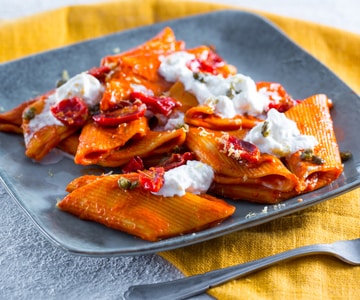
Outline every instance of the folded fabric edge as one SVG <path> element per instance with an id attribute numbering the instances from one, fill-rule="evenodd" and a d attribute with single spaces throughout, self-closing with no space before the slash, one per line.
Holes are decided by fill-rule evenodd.
<path id="1" fill-rule="evenodd" d="M 194 1 L 158 0 L 155 5 L 154 12 L 155 22 L 161 22 L 181 17 L 185 17 L 202 13 L 207 13 L 219 10 L 239 10 L 255 14 L 266 19 L 285 34 L 290 39 L 333 71 L 338 77 L 349 85 L 356 93 L 360 94 L 360 86 L 359 67 L 354 62 L 360 61 L 360 52 L 356 49 L 360 49 L 360 35 L 346 31 L 313 22 L 283 16 L 259 10 L 255 10 L 239 6 L 219 4 L 219 3 Z"/>
<path id="2" fill-rule="evenodd" d="M 349 32 L 315 23 L 282 16 L 262 11 L 245 8 L 238 6 L 207 2 L 164 0 L 138 0 L 134 1 L 112 1 L 83 5 L 68 6 L 10 21 L 4 21 L 0 23 L 0 40 L 5 41 L 0 51 L 0 63 L 79 42 L 123 30 L 202 13 L 206 13 L 218 10 L 230 9 L 240 10 L 260 15 L 282 30 L 291 39 L 328 67 L 352 88 L 356 93 L 360 94 L 360 78 L 358 74 L 358 65 L 353 62 L 360 61 L 360 53 L 356 50 L 360 48 L 360 36 Z"/>
<path id="3" fill-rule="evenodd" d="M 154 24 L 153 9 L 153 4 L 151 0 L 129 1 L 112 1 L 90 4 L 67 6 L 43 12 L 13 20 L 5 20 L 0 23 L 0 39 L 2 43 L 0 50 L 0 63 L 18 59 L 31 55 L 69 45 L 79 42 L 113 33 L 127 29 Z"/>

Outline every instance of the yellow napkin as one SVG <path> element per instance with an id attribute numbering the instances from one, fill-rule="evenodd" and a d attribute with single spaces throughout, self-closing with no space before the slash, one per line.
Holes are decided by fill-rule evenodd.
<path id="1" fill-rule="evenodd" d="M 192 246 L 160 253 L 161 256 L 167 259 L 187 275 L 195 274 L 252 260 L 280 252 L 292 248 L 318 242 L 332 242 L 339 239 L 352 239 L 360 237 L 360 188 L 341 196 L 293 214 L 250 229 L 244 230 Z M 150 24 L 178 17 L 211 11 L 230 7 L 219 4 L 189 1 L 165 0 L 149 0 L 118 1 L 90 5 L 67 7 L 13 21 L 0 21 L 0 62 L 4 62 L 31 54 L 121 30 Z M 210 294 L 219 299 L 357 299 L 360 295 L 360 267 L 351 267 L 331 257 L 318 255 L 281 264 L 210 290 Z M 329 67 L 357 93 L 360 93 L 359 63 L 360 59 L 360 36 L 320 25 L 257 11 L 260 14 L 275 23 L 296 42 Z M 231 9 L 241 9 L 239 6 Z"/>

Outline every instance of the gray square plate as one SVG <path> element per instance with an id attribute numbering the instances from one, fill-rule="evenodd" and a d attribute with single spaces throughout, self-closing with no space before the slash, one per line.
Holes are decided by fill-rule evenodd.
<path id="1" fill-rule="evenodd" d="M 36 164 L 25 157 L 22 136 L 0 133 L 0 173 L 2 182 L 15 201 L 19 204 L 42 232 L 55 244 L 73 253 L 92 255 L 139 255 L 177 248 L 207 240 L 250 227 L 281 217 L 342 194 L 359 186 L 360 180 L 360 146 L 357 132 L 360 110 L 360 99 L 355 93 L 323 65 L 288 39 L 281 31 L 264 19 L 256 15 L 238 11 L 221 11 L 217 12 L 180 19 L 122 32 L 69 46 L 0 65 L 0 102 L 5 111 L 24 101 L 53 88 L 65 69 L 71 76 L 98 65 L 101 58 L 119 48 L 123 51 L 134 47 L 153 37 L 166 26 L 170 26 L 174 31 L 178 39 L 184 40 L 189 48 L 202 44 L 210 44 L 215 46 L 222 57 L 237 67 L 239 72 L 250 76 L 256 80 L 281 82 L 290 94 L 299 99 L 318 93 L 325 93 L 334 101 L 332 114 L 341 150 L 350 150 L 353 154 L 353 158 L 345 164 L 345 170 L 339 179 L 329 186 L 302 196 L 303 202 L 298 202 L 296 198 L 285 201 L 280 205 L 268 205 L 266 213 L 263 205 L 241 202 L 231 202 L 238 208 L 233 216 L 218 226 L 193 234 L 185 235 L 157 242 L 147 242 L 121 232 L 110 229 L 98 224 L 82 220 L 60 211 L 55 207 L 56 201 L 66 195 L 64 189 L 68 182 L 84 173 L 85 167 L 75 165 L 70 159 L 64 159 L 59 163 L 51 165 Z"/>

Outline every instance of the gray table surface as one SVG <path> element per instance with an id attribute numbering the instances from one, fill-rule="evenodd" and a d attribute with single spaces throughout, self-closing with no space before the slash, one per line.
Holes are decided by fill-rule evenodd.
<path id="1" fill-rule="evenodd" d="M 50 243 L 35 227 L 24 212 L 11 198 L 4 188 L 0 183 L 0 299 L 121 299 L 124 292 L 128 286 L 134 284 L 170 280 L 181 277 L 181 273 L 169 263 L 157 255 L 109 257 L 89 257 L 70 254 Z M 237 4 L 246 7 L 253 8 L 321 23 L 360 33 L 360 19 L 358 15 L 360 11 L 360 1 L 346 0 L 330 0 L 316 1 L 299 0 L 295 1 L 275 0 L 271 1 L 263 0 L 229 0 L 221 2 Z M 65 5 L 81 3 L 100 2 L 92 0 L 58 0 L 54 1 L 38 0 L 0 0 L 0 19 L 9 19 L 16 18 Z"/>

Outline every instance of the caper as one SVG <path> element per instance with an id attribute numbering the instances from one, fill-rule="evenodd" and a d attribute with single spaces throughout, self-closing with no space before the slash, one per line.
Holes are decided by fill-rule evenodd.
<path id="1" fill-rule="evenodd" d="M 132 189 L 138 186 L 138 182 L 136 181 L 133 182 L 128 179 L 124 177 L 120 177 L 118 181 L 118 183 L 119 187 L 123 189 L 128 190 Z"/>
<path id="2" fill-rule="evenodd" d="M 352 153 L 349 151 L 341 151 L 340 153 L 341 161 L 344 162 L 350 160 L 352 157 Z"/>
<path id="3" fill-rule="evenodd" d="M 264 121 L 264 122 L 261 129 L 261 134 L 264 136 L 262 137 L 267 137 L 270 133 L 269 123 L 268 121 Z"/>
<path id="4" fill-rule="evenodd" d="M 318 156 L 314 155 L 312 157 L 312 163 L 319 165 L 321 165 L 325 163 L 325 160 Z"/>
<path id="5" fill-rule="evenodd" d="M 308 161 L 318 165 L 324 164 L 326 162 L 322 158 L 314 154 L 312 149 L 307 149 L 303 151 L 300 156 L 300 159 L 304 161 Z"/>
<path id="6" fill-rule="evenodd" d="M 309 161 L 311 160 L 313 155 L 313 151 L 311 149 L 308 149 L 304 150 L 301 154 L 300 159 L 301 157 L 301 160 Z"/>
<path id="7" fill-rule="evenodd" d="M 203 75 L 202 74 L 198 72 L 194 72 L 193 74 L 193 78 L 198 81 L 202 83 L 205 83 L 205 79 Z"/>
<path id="8" fill-rule="evenodd" d="M 58 88 L 63 85 L 68 81 L 64 79 L 59 79 L 56 83 L 56 88 Z"/>
<path id="9" fill-rule="evenodd" d="M 30 107 L 26 109 L 23 114 L 23 118 L 26 120 L 30 120 L 34 118 L 36 114 L 36 110 L 35 107 Z"/>
<path id="10" fill-rule="evenodd" d="M 237 91 L 233 83 L 231 83 L 229 88 L 226 93 L 226 96 L 230 98 L 231 99 L 233 99 L 236 95 L 240 93 L 242 91 Z"/>

